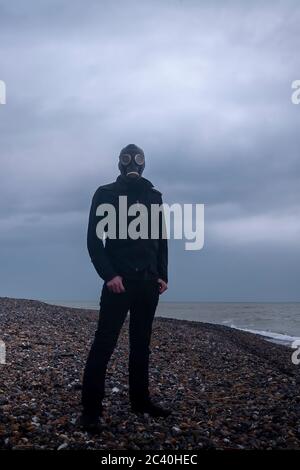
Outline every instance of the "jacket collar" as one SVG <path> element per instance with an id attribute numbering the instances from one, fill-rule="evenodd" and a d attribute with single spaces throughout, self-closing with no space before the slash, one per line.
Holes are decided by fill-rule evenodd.
<path id="1" fill-rule="evenodd" d="M 143 191 L 151 189 L 154 185 L 149 180 L 143 177 L 141 177 L 136 180 L 131 181 L 129 182 L 121 175 L 119 175 L 116 180 L 116 182 L 120 188 L 129 191 L 135 191 L 133 190 Z"/>

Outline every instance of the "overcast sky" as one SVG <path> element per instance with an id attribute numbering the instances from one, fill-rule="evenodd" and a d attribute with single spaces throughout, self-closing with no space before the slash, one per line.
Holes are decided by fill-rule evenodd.
<path id="1" fill-rule="evenodd" d="M 300 212 L 299 189 L 300 107 L 291 103 L 291 82 L 300 78 L 300 5 L 298 1 L 163 1 L 29 0 L 25 2 L 0 0 L 0 77 L 7 85 L 7 105 L 0 105 L 0 296 L 64 300 L 98 300 L 100 293 L 100 281 L 90 261 L 86 246 L 86 231 L 91 198 L 98 186 L 113 181 L 118 175 L 117 158 L 120 148 L 134 142 L 145 150 L 146 159 L 145 176 L 163 193 L 165 202 L 205 203 L 205 245 L 200 252 L 186 252 L 181 241 L 170 242 L 169 289 L 163 300 L 273 301 L 300 301 Z"/>

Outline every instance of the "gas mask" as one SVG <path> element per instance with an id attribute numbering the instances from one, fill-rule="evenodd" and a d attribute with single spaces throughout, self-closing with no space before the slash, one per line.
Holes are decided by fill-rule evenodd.
<path id="1" fill-rule="evenodd" d="M 142 149 L 133 144 L 130 144 L 121 150 L 119 157 L 119 164 L 118 166 L 122 176 L 126 177 L 128 181 L 137 179 L 141 177 L 145 166 L 145 158 L 144 153 Z"/>

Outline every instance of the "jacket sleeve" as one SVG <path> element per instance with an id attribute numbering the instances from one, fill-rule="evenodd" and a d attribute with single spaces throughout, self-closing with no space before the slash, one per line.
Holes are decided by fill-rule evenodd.
<path id="1" fill-rule="evenodd" d="M 164 231 L 165 223 L 165 219 L 163 211 L 160 215 L 159 241 L 158 264 L 158 269 L 159 277 L 167 283 L 168 283 L 168 242 L 167 238 L 164 238 L 165 229 Z M 161 197 L 160 200 L 160 204 L 164 203 L 163 202 Z"/>
<path id="2" fill-rule="evenodd" d="M 87 245 L 89 254 L 94 267 L 98 274 L 104 281 L 109 281 L 118 274 L 114 270 L 105 250 L 103 239 L 98 237 L 96 231 L 97 224 L 101 220 L 101 216 L 96 216 L 96 212 L 97 208 L 103 201 L 102 191 L 98 189 L 95 193 L 93 197 L 90 209 L 88 226 L 87 237 Z"/>

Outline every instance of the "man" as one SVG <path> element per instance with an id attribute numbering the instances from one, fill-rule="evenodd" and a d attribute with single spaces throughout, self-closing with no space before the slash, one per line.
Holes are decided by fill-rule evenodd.
<path id="1" fill-rule="evenodd" d="M 131 143 L 120 151 L 119 166 L 120 174 L 114 183 L 99 187 L 94 194 L 90 211 L 87 240 L 89 254 L 96 271 L 104 281 L 101 295 L 99 320 L 93 344 L 89 353 L 84 373 L 82 395 L 83 412 L 80 421 L 83 427 L 90 429 L 97 427 L 103 410 L 102 401 L 105 395 L 105 376 L 108 362 L 116 345 L 120 331 L 129 310 L 130 312 L 129 335 L 130 344 L 129 359 L 129 395 L 132 411 L 136 413 L 148 413 L 152 416 L 168 416 L 171 412 L 152 402 L 149 393 L 148 372 L 151 334 L 153 320 L 160 295 L 167 289 L 168 277 L 167 271 L 168 257 L 167 239 L 162 233 L 164 219 L 160 211 L 158 232 L 159 236 L 155 238 L 147 237 L 131 238 L 111 237 L 107 236 L 105 247 L 101 235 L 96 231 L 101 218 L 96 212 L 100 204 L 111 204 L 116 211 L 116 220 L 119 220 L 120 196 L 127 196 L 127 206 L 134 204 L 143 204 L 148 209 L 147 214 L 151 213 L 151 205 L 162 204 L 162 194 L 155 189 L 150 181 L 141 176 L 145 167 L 145 158 L 143 150 Z M 149 215 L 148 233 L 151 234 L 151 224 L 155 223 Z M 133 217 L 127 217 L 126 232 Z M 116 234 L 119 234 L 119 229 L 125 229 L 117 224 Z"/>

